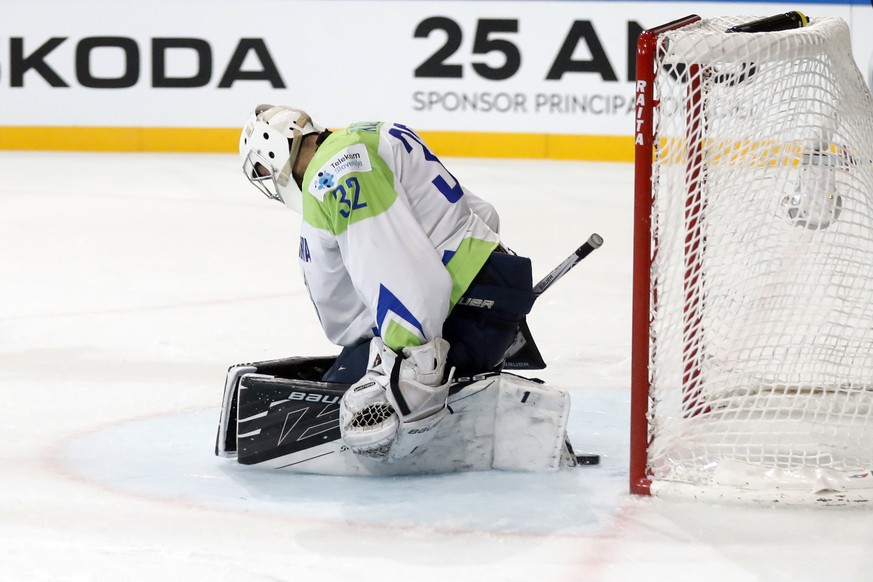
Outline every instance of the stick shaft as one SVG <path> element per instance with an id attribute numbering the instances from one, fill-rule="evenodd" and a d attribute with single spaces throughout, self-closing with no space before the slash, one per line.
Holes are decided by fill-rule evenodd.
<path id="1" fill-rule="evenodd" d="M 603 238 L 599 235 L 595 233 L 588 238 L 588 240 L 549 273 L 538 283 L 533 288 L 534 294 L 538 296 L 551 286 L 591 253 L 603 244 Z"/>
<path id="2" fill-rule="evenodd" d="M 601 236 L 594 232 L 585 243 L 541 280 L 533 289 L 534 297 L 537 298 L 548 288 L 591 253 L 602 245 L 603 241 Z M 507 361 L 517 354 L 520 354 L 528 342 L 525 336 L 525 331 L 529 337 L 526 323 L 523 323 L 516 334 L 516 337 L 503 358 Z M 517 365 L 512 367 L 532 369 L 540 369 L 546 366 L 531 337 L 530 343 L 535 354 L 535 360 L 529 355 L 518 360 Z M 531 367 L 531 362 L 537 361 L 535 367 Z"/>

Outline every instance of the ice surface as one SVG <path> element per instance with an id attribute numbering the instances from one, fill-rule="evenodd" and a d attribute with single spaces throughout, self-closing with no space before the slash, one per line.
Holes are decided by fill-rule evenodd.
<path id="1" fill-rule="evenodd" d="M 237 362 L 337 351 L 323 337 L 296 267 L 298 219 L 283 207 L 260 196 L 242 177 L 236 156 L 42 153 L 2 152 L 0 159 L 0 389 L 3 407 L 0 494 L 0 580 L 235 580 L 390 580 L 769 581 L 870 580 L 873 512 L 724 507 L 633 498 L 626 493 L 631 293 L 632 169 L 628 164 L 445 159 L 454 174 L 500 209 L 504 239 L 513 249 L 532 258 L 538 279 L 596 231 L 605 238 L 604 246 L 542 296 L 528 322 L 550 367 L 536 375 L 572 392 L 570 434 L 578 451 L 600 453 L 603 464 L 548 475 L 490 472 L 394 479 L 322 477 L 256 471 L 213 456 L 212 449 L 226 367 Z"/>

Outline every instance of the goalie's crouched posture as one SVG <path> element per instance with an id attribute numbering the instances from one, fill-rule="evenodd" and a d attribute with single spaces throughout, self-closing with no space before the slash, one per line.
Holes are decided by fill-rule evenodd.
<path id="1" fill-rule="evenodd" d="M 305 112 L 290 107 L 262 105 L 248 119 L 240 137 L 240 152 L 246 177 L 267 196 L 302 214 L 299 260 L 309 293 L 328 339 L 344 348 L 318 381 L 349 386 L 339 400 L 340 432 L 344 445 L 359 456 L 391 463 L 422 449 L 446 415 L 452 377 L 499 372 L 507 352 L 534 301 L 530 260 L 504 251 L 500 244 L 498 215 L 494 208 L 464 187 L 412 129 L 397 123 L 364 121 L 332 133 L 315 124 Z"/>

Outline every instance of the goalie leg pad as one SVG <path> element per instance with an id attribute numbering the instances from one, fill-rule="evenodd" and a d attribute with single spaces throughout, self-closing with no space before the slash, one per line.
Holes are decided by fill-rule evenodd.
<path id="1" fill-rule="evenodd" d="M 494 447 L 493 468 L 517 471 L 553 471 L 563 466 L 575 466 L 575 459 L 570 460 L 564 450 L 570 442 L 567 438 L 567 426 L 570 408 L 570 399 L 567 392 L 513 374 L 503 373 L 501 379 L 494 434 Z"/>
<path id="2" fill-rule="evenodd" d="M 241 464 L 294 472 L 339 475 L 398 475 L 494 469 L 521 471 L 550 471 L 575 464 L 566 439 L 566 425 L 569 408 L 569 394 L 536 381 L 505 373 L 463 378 L 453 386 L 447 408 L 439 410 L 436 415 L 401 424 L 396 415 L 389 414 L 388 423 L 397 422 L 396 429 L 385 429 L 382 457 L 373 458 L 352 452 L 341 440 L 340 409 L 347 387 L 317 381 L 283 378 L 248 372 L 240 377 L 233 404 L 223 406 L 222 419 L 229 419 L 220 432 L 223 456 L 234 457 Z M 385 403 L 388 398 L 370 385 L 356 392 L 348 401 L 361 407 L 363 402 Z M 370 443 L 359 443 L 362 449 L 379 450 L 380 440 L 362 430 L 361 435 L 371 437 Z M 232 377 L 227 385 L 237 386 Z M 271 364 L 265 370 L 279 370 Z M 237 378 L 238 370 L 228 375 Z"/>

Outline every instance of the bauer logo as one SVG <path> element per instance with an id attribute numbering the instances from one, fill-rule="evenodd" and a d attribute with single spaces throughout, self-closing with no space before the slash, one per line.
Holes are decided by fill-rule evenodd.
<path id="1" fill-rule="evenodd" d="M 288 395 L 287 399 L 293 401 L 318 402 L 326 404 L 335 404 L 339 402 L 340 397 L 335 395 L 327 395 L 294 391 Z"/>
<path id="2" fill-rule="evenodd" d="M 364 144 L 357 143 L 342 150 L 321 167 L 309 184 L 308 192 L 323 202 L 324 194 L 340 182 L 343 177 L 354 172 L 370 172 L 372 168 L 367 149 Z"/>
<path id="3" fill-rule="evenodd" d="M 480 299 L 476 298 L 463 297 L 458 301 L 458 305 L 481 308 L 490 309 L 495 305 L 493 300 Z"/>
<path id="4" fill-rule="evenodd" d="M 414 429 L 410 429 L 408 433 L 409 434 L 421 434 L 426 433 L 433 429 L 435 425 L 434 426 L 430 426 L 422 428 Z"/>

